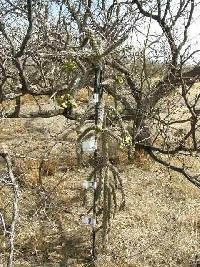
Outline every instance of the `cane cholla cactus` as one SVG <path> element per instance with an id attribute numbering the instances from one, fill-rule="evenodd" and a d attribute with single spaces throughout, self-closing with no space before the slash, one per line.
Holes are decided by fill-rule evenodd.
<path id="1" fill-rule="evenodd" d="M 78 140 L 78 146 L 80 147 L 82 142 L 92 136 L 96 135 L 97 145 L 98 143 L 97 150 L 98 155 L 96 161 L 94 164 L 94 168 L 88 178 L 88 181 L 92 181 L 95 175 L 97 184 L 95 199 L 97 222 L 97 226 L 96 231 L 101 231 L 102 235 L 103 243 L 103 247 L 105 248 L 108 238 L 108 234 L 110 229 L 111 224 L 111 220 L 114 216 L 117 211 L 124 207 L 125 203 L 125 197 L 123 189 L 122 180 L 116 167 L 110 162 L 109 158 L 108 147 L 109 137 L 111 133 L 106 124 L 107 116 L 108 109 L 104 108 L 102 104 L 101 109 L 101 116 L 99 116 L 99 124 L 96 126 L 91 126 L 91 124 L 79 135 Z M 92 204 L 88 211 L 88 214 L 93 210 Z M 118 199 L 119 194 L 121 195 L 121 200 Z"/>

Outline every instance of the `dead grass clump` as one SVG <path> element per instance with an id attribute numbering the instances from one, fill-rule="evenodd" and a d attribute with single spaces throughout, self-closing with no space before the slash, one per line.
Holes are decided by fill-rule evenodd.
<path id="1" fill-rule="evenodd" d="M 73 170 L 77 168 L 77 158 L 74 152 L 73 154 L 71 153 L 70 152 L 64 160 L 63 160 L 62 164 L 67 167 L 67 169 L 71 170 L 69 169 Z"/>
<path id="2" fill-rule="evenodd" d="M 59 160 L 55 158 L 48 158 L 50 159 L 45 159 L 40 161 L 39 166 L 39 173 L 40 171 L 39 175 L 42 176 L 51 176 L 55 175 L 56 171 L 57 171 L 59 163 Z"/>
<path id="3" fill-rule="evenodd" d="M 145 171 L 145 170 L 149 170 L 152 163 L 152 160 L 151 159 L 144 150 L 143 148 L 137 147 L 134 152 L 133 158 L 133 162 L 136 167 L 139 168 L 140 168 Z"/>
<path id="4" fill-rule="evenodd" d="M 28 186 L 36 186 L 38 185 L 39 173 L 39 161 L 36 159 L 29 159 L 19 158 L 15 160 L 14 165 L 14 173 L 17 179 L 19 184 L 21 187 Z"/>
<path id="5" fill-rule="evenodd" d="M 0 122 L 0 138 L 1 142 L 6 143 L 8 142 L 6 141 L 12 141 L 16 138 L 18 138 L 18 142 L 20 137 L 21 139 L 26 132 L 26 128 L 25 130 L 24 125 L 23 121 L 22 121 L 18 119 L 12 118 L 10 119 L 1 119 Z M 11 130 L 12 128 L 12 132 Z"/>
<path id="6" fill-rule="evenodd" d="M 89 98 L 90 93 L 91 95 L 91 90 L 88 88 L 81 88 L 83 89 L 79 90 L 77 96 L 76 94 L 76 99 L 78 102 L 87 103 Z"/>
<path id="7" fill-rule="evenodd" d="M 104 94 L 104 97 L 105 105 L 109 107 L 110 106 L 115 107 L 115 99 L 110 95 Z"/>

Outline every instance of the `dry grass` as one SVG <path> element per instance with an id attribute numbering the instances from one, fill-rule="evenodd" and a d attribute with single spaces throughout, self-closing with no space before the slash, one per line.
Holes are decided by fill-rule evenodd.
<path id="1" fill-rule="evenodd" d="M 79 90 L 78 94 L 76 96 L 76 101 L 83 103 L 88 103 L 88 99 L 91 94 L 92 90 L 91 88 L 81 88 L 83 89 Z"/>
<path id="2" fill-rule="evenodd" d="M 87 267 L 92 266 L 89 262 L 91 243 L 91 228 L 81 224 L 80 216 L 88 211 L 83 204 L 85 200 L 85 193 L 81 186 L 83 180 L 87 178 L 91 170 L 89 167 L 77 168 L 75 148 L 75 135 L 66 133 L 64 141 L 59 134 L 72 126 L 63 120 L 59 125 L 57 119 L 51 120 L 7 120 L 1 123 L 1 141 L 7 144 L 11 149 L 14 158 L 18 154 L 25 156 L 16 158 L 15 173 L 18 178 L 20 190 L 20 216 L 17 229 L 15 267 L 44 266 L 52 266 Z M 113 221 L 112 229 L 106 252 L 100 250 L 94 267 L 195 267 L 194 258 L 199 257 L 200 241 L 200 206 L 199 191 L 179 175 L 175 173 L 171 173 L 152 162 L 141 152 L 142 158 L 130 164 L 128 162 L 126 149 L 120 150 L 117 144 L 113 143 L 110 148 L 112 152 L 110 156 L 115 163 L 120 162 L 119 166 L 126 196 L 126 209 L 118 213 Z M 7 223 L 9 221 L 11 200 L 8 196 L 9 188 L 0 190 L 0 208 L 5 210 Z M 6 257 L 7 249 L 7 240 L 0 231 L 0 250 Z M 39 168 L 41 161 L 45 156 L 49 159 L 45 161 L 42 167 L 42 185 L 39 179 Z M 86 97 L 84 91 L 78 100 L 83 101 Z M 195 168 L 199 169 L 199 162 L 195 160 Z M 98 235 L 99 249 L 101 246 L 101 239 Z M 51 153 L 47 157 L 46 152 L 50 149 Z M 194 164 L 193 157 L 188 164 Z"/>
<path id="3" fill-rule="evenodd" d="M 158 175 L 146 173 L 138 170 L 132 169 L 132 173 L 125 177 L 129 180 L 125 183 L 126 189 L 127 205 L 127 209 L 116 217 L 114 223 L 111 248 L 114 246 L 117 251 L 115 252 L 118 258 L 124 258 L 125 264 L 136 264 L 136 266 L 189 266 L 191 259 L 198 253 L 199 247 L 199 230 L 196 225 L 199 220 L 197 213 L 200 208 L 199 203 L 196 198 L 199 198 L 198 191 L 181 178 L 170 180 L 165 171 Z M 186 193 L 190 191 L 190 194 Z"/>
<path id="4" fill-rule="evenodd" d="M 200 248 L 199 241 L 200 219 L 199 191 L 180 177 L 175 175 L 170 176 L 158 166 L 154 166 L 153 172 L 143 171 L 131 165 L 124 165 L 121 175 L 124 182 L 126 197 L 126 209 L 117 214 L 114 220 L 106 253 L 99 252 L 99 256 L 95 266 L 100 267 L 115 267 L 174 266 L 188 267 Z M 58 172 L 53 176 L 44 176 L 43 187 L 45 191 L 36 186 L 35 190 L 25 186 L 22 191 L 20 205 L 20 211 L 21 217 L 18 226 L 18 231 L 16 247 L 16 266 L 56 266 L 67 260 L 72 267 L 89 266 L 86 259 L 90 253 L 90 228 L 81 224 L 80 215 L 86 212 L 83 206 L 84 193 L 81 187 L 81 181 L 86 178 L 90 170 L 86 168 L 75 171 L 71 170 L 63 174 Z"/>

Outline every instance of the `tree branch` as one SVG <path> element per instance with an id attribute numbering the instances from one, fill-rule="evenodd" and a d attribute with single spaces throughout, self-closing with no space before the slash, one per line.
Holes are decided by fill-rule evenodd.
<path id="1" fill-rule="evenodd" d="M 170 168 L 172 170 L 182 174 L 185 178 L 198 188 L 200 189 L 200 180 L 197 179 L 200 177 L 193 175 L 189 174 L 184 168 L 185 167 L 178 167 L 171 164 L 158 157 L 154 154 L 150 148 L 146 149 L 147 152 L 154 160 L 163 165 L 166 167 Z"/>
<path id="2" fill-rule="evenodd" d="M 27 45 L 29 38 L 30 40 L 33 25 L 32 20 L 32 0 L 27 0 L 27 5 L 28 17 L 28 21 L 29 23 L 27 31 L 20 48 L 16 55 L 14 56 L 17 58 L 22 56 Z"/>
<path id="3" fill-rule="evenodd" d="M 10 226 L 9 237 L 9 254 L 7 264 L 8 267 L 12 267 L 13 266 L 14 254 L 14 244 L 16 232 L 16 225 L 18 217 L 18 186 L 15 177 L 13 173 L 13 167 L 12 162 L 7 149 L 5 147 L 1 147 L 0 150 L 0 156 L 5 160 L 7 167 L 10 183 L 12 190 L 12 199 L 13 197 L 12 204 L 12 221 Z"/>

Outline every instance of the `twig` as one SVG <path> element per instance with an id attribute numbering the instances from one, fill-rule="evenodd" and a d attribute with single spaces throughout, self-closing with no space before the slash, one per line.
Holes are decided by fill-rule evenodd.
<path id="1" fill-rule="evenodd" d="M 13 266 L 14 252 L 14 244 L 16 232 L 16 225 L 18 217 L 18 186 L 16 182 L 15 177 L 13 173 L 13 169 L 12 162 L 7 149 L 4 147 L 3 147 L 1 152 L 0 150 L 0 157 L 1 155 L 4 159 L 6 163 L 9 176 L 11 183 L 12 193 L 13 197 L 12 208 L 12 220 L 9 233 L 9 254 L 7 263 L 7 267 L 11 267 Z"/>

